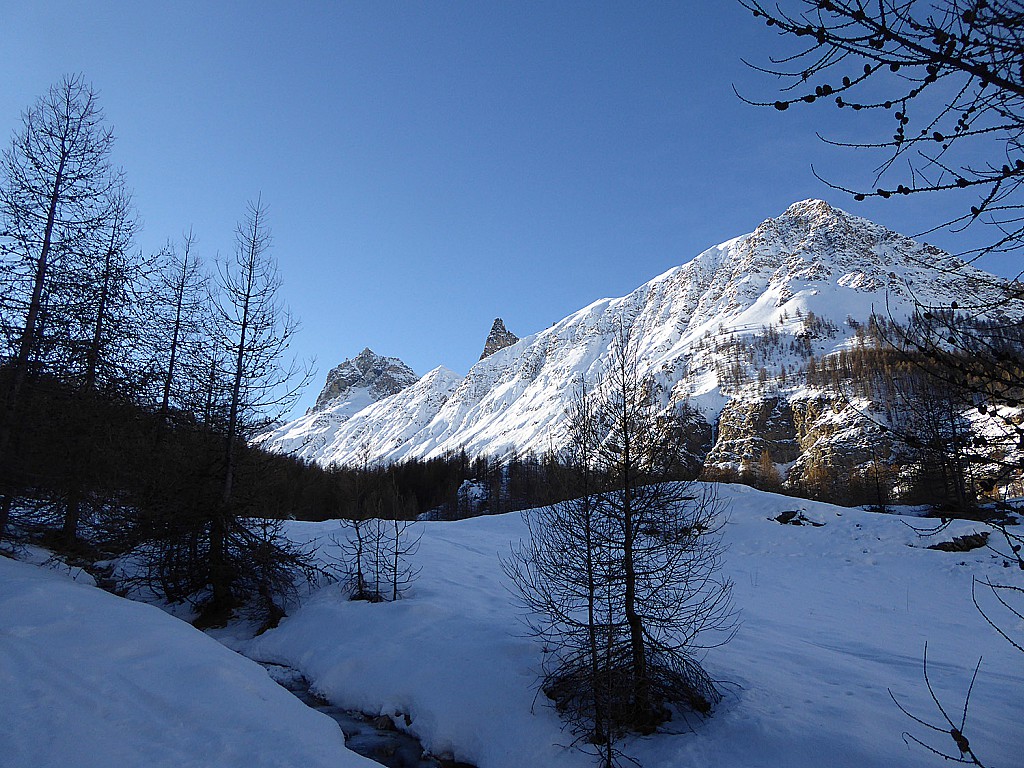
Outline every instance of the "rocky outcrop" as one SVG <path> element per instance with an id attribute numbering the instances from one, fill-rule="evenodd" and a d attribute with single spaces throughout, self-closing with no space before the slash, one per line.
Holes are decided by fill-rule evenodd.
<path id="1" fill-rule="evenodd" d="M 875 503 L 881 474 L 896 475 L 905 469 L 903 459 L 895 453 L 892 437 L 858 408 L 869 408 L 868 404 L 854 405 L 845 397 L 820 391 L 791 399 L 780 396 L 749 396 L 729 402 L 720 414 L 715 444 L 705 459 L 704 476 L 710 479 L 743 481 L 773 490 L 787 490 L 840 502 Z"/>
<path id="2" fill-rule="evenodd" d="M 743 466 L 759 462 L 766 451 L 773 462 L 785 464 L 795 461 L 801 452 L 792 408 L 787 400 L 777 396 L 763 399 L 740 399 L 729 402 L 722 411 L 719 419 L 715 444 L 705 461 L 706 466 L 732 466 L 738 470 Z"/>
<path id="3" fill-rule="evenodd" d="M 870 408 L 866 402 L 856 406 L 845 397 L 820 393 L 813 397 L 794 399 L 791 405 L 801 453 L 789 470 L 784 482 L 788 488 L 807 492 L 820 497 L 845 501 L 869 503 L 874 501 L 876 480 L 879 472 L 898 473 L 902 465 L 901 458 L 896 455 L 892 436 L 875 424 L 866 412 Z"/>
<path id="4" fill-rule="evenodd" d="M 715 445 L 705 460 L 704 475 L 710 479 L 737 480 L 773 490 L 786 490 L 843 503 L 876 503 L 881 475 L 893 476 L 903 471 L 903 459 L 895 453 L 891 435 L 876 425 L 864 410 L 871 408 L 867 402 L 854 404 L 846 397 L 821 391 L 804 392 L 791 400 L 781 396 L 747 397 L 730 402 L 720 414 Z"/>
<path id="5" fill-rule="evenodd" d="M 519 341 L 519 337 L 507 330 L 501 318 L 496 318 L 485 343 L 484 349 L 479 359 L 482 360 L 498 351 L 514 344 Z"/>
<path id="6" fill-rule="evenodd" d="M 418 380 L 418 376 L 407 365 L 397 358 L 380 356 L 365 347 L 362 352 L 354 358 L 344 361 L 329 372 L 325 385 L 318 397 L 312 411 L 321 410 L 338 399 L 347 397 L 357 390 L 364 391 L 368 402 L 374 402 L 398 393 Z"/>
<path id="7" fill-rule="evenodd" d="M 676 433 L 672 437 L 677 447 L 678 469 L 684 477 L 698 477 L 703 467 L 705 458 L 713 445 L 713 426 L 695 409 L 685 404 L 676 409 Z"/>

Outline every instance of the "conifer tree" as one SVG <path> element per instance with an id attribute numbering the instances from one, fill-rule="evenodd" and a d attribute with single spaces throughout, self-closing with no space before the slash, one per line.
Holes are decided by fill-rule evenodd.
<path id="1" fill-rule="evenodd" d="M 563 455 L 570 483 L 564 490 L 570 500 L 524 513 L 530 536 L 503 564 L 530 614 L 527 624 L 548 650 L 541 687 L 578 734 L 578 745 L 591 745 L 605 768 L 620 764 L 622 756 L 615 744 L 628 731 L 651 733 L 670 716 L 669 707 L 708 715 L 721 694 L 700 663 L 702 650 L 727 639 L 733 626 L 730 583 L 718 575 L 722 551 L 719 534 L 721 508 L 710 487 L 676 481 L 679 450 L 673 439 L 672 420 L 660 411 L 651 386 L 639 373 L 634 340 L 621 328 L 603 380 L 592 392 L 580 389 L 570 410 L 568 447 Z"/>
<path id="2" fill-rule="evenodd" d="M 79 75 L 68 75 L 22 114 L 22 125 L 0 161 L 0 265 L 0 321 L 2 325 L 5 363 L 0 378 L 0 536 L 3 532 L 18 482 L 12 442 L 15 432 L 24 427 L 19 412 L 25 389 L 32 377 L 73 356 L 68 343 L 78 329 L 89 325 L 83 312 L 82 278 L 91 265 L 83 264 L 83 256 L 109 232 L 111 249 L 121 248 L 130 229 L 124 216 L 123 175 L 112 167 L 110 157 L 115 137 L 105 123 L 94 89 Z M 95 374 L 98 364 L 96 353 L 103 334 L 97 325 L 85 366 Z"/>
<path id="3" fill-rule="evenodd" d="M 266 208 L 259 199 L 249 204 L 246 216 L 236 229 L 236 250 L 233 258 L 219 268 L 214 309 L 216 342 L 220 345 L 222 367 L 215 369 L 213 386 L 222 387 L 225 410 L 220 497 L 209 523 L 209 583 L 212 594 L 205 613 L 211 621 L 219 621 L 236 605 L 240 571 L 254 541 L 260 545 L 271 544 L 284 553 L 284 545 L 274 530 L 269 543 L 252 537 L 245 516 L 244 497 L 239 493 L 237 472 L 240 454 L 249 442 L 291 407 L 310 374 L 284 358 L 298 325 L 282 303 L 279 294 L 281 280 L 275 260 L 270 255 L 271 238 Z"/>

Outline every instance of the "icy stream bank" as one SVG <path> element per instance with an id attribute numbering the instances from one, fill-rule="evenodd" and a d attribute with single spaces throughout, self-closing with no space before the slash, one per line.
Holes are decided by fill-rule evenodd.
<path id="1" fill-rule="evenodd" d="M 398 729 L 390 718 L 385 715 L 374 717 L 361 712 L 346 709 L 333 705 L 311 690 L 309 681 L 297 670 L 288 666 L 262 661 L 260 663 L 275 681 L 309 707 L 329 716 L 336 721 L 344 733 L 346 746 L 353 751 L 390 768 L 476 768 L 470 764 L 428 754 L 415 736 Z"/>

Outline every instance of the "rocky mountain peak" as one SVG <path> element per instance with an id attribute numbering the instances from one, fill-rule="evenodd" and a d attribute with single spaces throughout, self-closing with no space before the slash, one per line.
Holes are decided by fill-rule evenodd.
<path id="1" fill-rule="evenodd" d="M 338 399 L 345 398 L 357 390 L 364 391 L 370 401 L 376 401 L 398 393 L 418 380 L 416 373 L 398 358 L 379 356 L 367 347 L 362 350 L 356 357 L 344 361 L 329 372 L 325 385 L 318 397 L 312 411 L 320 410 Z"/>
<path id="2" fill-rule="evenodd" d="M 792 204 L 786 211 L 777 217 L 765 220 L 750 236 L 751 242 L 776 252 L 782 251 L 815 252 L 817 256 L 834 251 L 873 245 L 888 235 L 899 237 L 876 224 L 833 207 L 823 200 L 809 199 Z"/>
<path id="3" fill-rule="evenodd" d="M 479 359 L 482 360 L 498 351 L 514 344 L 519 341 L 519 337 L 507 330 L 501 317 L 495 319 L 489 334 L 485 343 L 484 349 Z"/>
<path id="4" fill-rule="evenodd" d="M 779 218 L 825 219 L 839 215 L 841 212 L 831 206 L 825 201 L 818 199 L 807 199 L 805 200 L 796 202 L 790 205 L 787 209 Z"/>
<path id="5" fill-rule="evenodd" d="M 925 243 L 920 243 L 863 218 L 834 207 L 821 200 L 810 199 L 794 203 L 781 215 L 765 220 L 749 235 L 738 238 L 711 249 L 700 257 L 705 271 L 718 273 L 721 293 L 745 293 L 749 299 L 768 293 L 778 294 L 783 302 L 794 294 L 801 293 L 807 298 L 828 295 L 833 289 L 848 288 L 864 294 L 875 294 L 875 304 L 880 307 L 893 300 L 912 308 L 915 298 L 927 303 L 930 297 L 917 293 L 922 290 L 944 296 L 956 281 L 948 276 L 956 273 L 957 279 L 976 274 L 962 260 Z M 723 307 L 709 305 L 707 301 L 720 295 L 713 291 L 704 297 L 703 311 L 717 312 Z M 813 309 L 817 313 L 838 309 L 826 303 Z"/>

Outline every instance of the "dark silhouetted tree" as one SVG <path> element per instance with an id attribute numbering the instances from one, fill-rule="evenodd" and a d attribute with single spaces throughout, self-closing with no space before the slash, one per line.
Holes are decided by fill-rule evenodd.
<path id="1" fill-rule="evenodd" d="M 271 238 L 266 221 L 266 209 L 259 200 L 250 204 L 245 219 L 237 226 L 235 256 L 219 268 L 214 311 L 214 341 L 219 350 L 212 356 L 210 398 L 223 404 L 222 458 L 220 464 L 220 496 L 209 521 L 209 583 L 211 594 L 205 613 L 208 620 L 219 621 L 245 596 L 239 593 L 252 539 L 244 495 L 239 493 L 237 472 L 240 454 L 252 440 L 291 407 L 310 374 L 285 357 L 297 325 L 279 298 L 281 282 L 276 263 L 269 253 Z"/>
<path id="2" fill-rule="evenodd" d="M 855 190 L 832 182 L 829 186 L 853 194 L 857 200 L 929 193 L 973 194 L 973 205 L 965 199 L 963 214 L 938 226 L 966 227 L 976 222 L 991 225 L 994 238 L 971 254 L 1016 250 L 1024 236 L 1024 203 L 1019 199 L 1024 173 L 1024 151 L 1019 140 L 1024 126 L 1024 71 L 1022 65 L 1021 11 L 1018 3 L 999 0 L 803 0 L 766 4 L 753 0 L 739 2 L 780 33 L 779 53 L 767 64 L 754 66 L 782 80 L 781 99 L 762 103 L 780 110 L 820 103 L 851 113 L 889 114 L 892 131 L 860 141 L 830 143 L 881 153 L 877 177 L 869 187 Z"/>
<path id="3" fill-rule="evenodd" d="M 658 407 L 652 386 L 638 374 L 634 343 L 621 331 L 604 380 L 591 394 L 580 390 L 570 410 L 568 447 L 564 454 L 569 501 L 525 513 L 530 539 L 517 547 L 503 566 L 531 613 L 528 620 L 532 633 L 542 639 L 548 654 L 541 686 L 579 736 L 578 744 L 592 744 L 603 766 L 617 765 L 621 756 L 615 744 L 627 730 L 649 733 L 670 716 L 670 705 L 707 715 L 721 695 L 701 664 L 702 650 L 727 639 L 733 626 L 730 582 L 720 577 L 720 507 L 711 487 L 675 481 L 679 449 L 672 439 L 672 425 Z"/>
<path id="4" fill-rule="evenodd" d="M 29 376 L 52 369 L 55 361 L 67 362 L 72 352 L 66 344 L 83 321 L 80 288 L 91 248 L 109 232 L 120 248 L 117 220 L 124 220 L 122 175 L 111 167 L 110 155 L 114 140 L 99 106 L 94 89 L 79 75 L 65 77 L 22 114 L 22 127 L 15 135 L 10 148 L 3 153 L 0 186 L 0 285 L 0 319 L 2 323 L 5 365 L 0 399 L 0 534 L 5 526 L 17 480 L 10 452 L 13 432 L 20 428 L 19 408 Z"/>
<path id="5" fill-rule="evenodd" d="M 183 239 L 180 250 L 171 243 L 159 256 L 148 299 L 153 313 L 152 339 L 154 376 L 161 418 L 167 420 L 172 410 L 195 414 L 203 413 L 204 399 L 200 394 L 205 388 L 198 383 L 206 378 L 208 366 L 203 355 L 205 336 L 204 327 L 209 315 L 208 277 L 204 272 L 196 248 L 197 239 L 191 228 Z"/>

